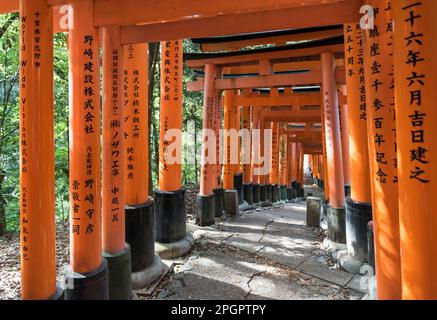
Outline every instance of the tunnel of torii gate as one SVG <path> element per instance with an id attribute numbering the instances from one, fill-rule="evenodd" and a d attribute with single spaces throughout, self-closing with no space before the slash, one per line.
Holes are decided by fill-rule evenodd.
<path id="1" fill-rule="evenodd" d="M 173 258 L 188 251 L 191 236 L 186 229 L 185 195 L 181 180 L 181 139 L 171 133 L 182 129 L 183 83 L 183 63 L 195 72 L 197 80 L 187 83 L 187 89 L 204 93 L 200 192 L 197 198 L 197 219 L 201 226 L 211 225 L 222 214 L 237 215 L 240 210 L 307 198 L 307 224 L 325 228 L 329 242 L 346 244 L 347 249 L 341 264 L 375 266 L 377 299 L 437 299 L 437 212 L 437 197 L 432 196 L 437 176 L 432 164 L 435 148 L 433 119 L 437 119 L 437 61 L 434 57 L 437 29 L 433 15 L 437 12 L 437 1 L 339 0 L 253 0 L 204 2 L 133 0 L 0 0 L 0 13 L 20 12 L 20 157 L 21 286 L 23 299 L 131 299 L 133 288 L 141 288 L 160 275 L 160 257 Z M 66 273 L 67 285 L 61 286 L 56 283 L 54 184 L 53 32 L 68 32 L 70 75 L 70 268 Z M 148 43 L 161 41 L 159 183 L 151 198 L 148 183 Z M 309 196 L 303 191 L 305 158 L 315 183 L 325 191 L 322 198 Z M 183 53 L 183 38 L 200 45 L 201 53 Z M 360 7 L 365 4 L 375 15 L 361 24 Z M 100 87 L 100 64 L 103 79 Z"/>

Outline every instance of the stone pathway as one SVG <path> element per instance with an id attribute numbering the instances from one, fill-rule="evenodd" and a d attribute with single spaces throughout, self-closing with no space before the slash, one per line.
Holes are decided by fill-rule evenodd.
<path id="1" fill-rule="evenodd" d="M 244 212 L 240 216 L 228 217 L 214 228 L 205 228 L 189 225 L 195 239 L 195 245 L 185 258 L 175 261 L 166 261 L 174 266 L 173 271 L 166 276 L 149 299 L 247 299 L 361 299 L 365 293 L 360 287 L 362 278 L 329 266 L 327 253 L 321 249 L 321 243 L 315 239 L 316 230 L 305 226 L 306 203 L 302 202 Z"/>

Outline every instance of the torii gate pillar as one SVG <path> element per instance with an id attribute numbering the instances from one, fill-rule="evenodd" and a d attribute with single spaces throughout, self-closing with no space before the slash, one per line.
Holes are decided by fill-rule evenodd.
<path id="1" fill-rule="evenodd" d="M 46 0 L 22 1 L 20 3 L 20 137 L 20 236 L 21 258 L 21 299 L 59 299 L 62 295 L 62 291 L 56 287 L 55 219 L 54 126 L 53 89 L 53 9 L 46 5 Z M 37 33 L 39 38 L 39 44 L 35 41 Z M 35 51 L 36 46 L 40 49 Z"/>
<path id="2" fill-rule="evenodd" d="M 368 242 L 367 238 L 368 228 L 368 224 L 372 219 L 370 176 L 367 119 L 369 116 L 367 110 L 373 107 L 370 105 L 366 105 L 366 93 L 364 69 L 364 52 L 362 34 L 360 26 L 356 24 L 348 24 L 344 26 L 345 50 L 346 78 L 346 85 L 348 109 L 347 114 L 349 147 L 350 153 L 349 161 L 350 171 L 350 195 L 346 200 L 346 237 L 348 253 L 352 258 L 362 262 L 368 261 Z"/>
<path id="3" fill-rule="evenodd" d="M 181 187 L 182 177 L 181 169 L 182 153 L 182 106 L 183 94 L 182 90 L 183 72 L 183 40 L 178 40 L 161 42 L 161 65 L 160 130 L 159 175 L 159 189 L 155 190 L 155 239 L 157 243 L 157 251 L 162 258 L 176 258 L 189 250 L 190 246 L 183 247 L 178 244 L 187 236 L 186 227 L 185 190 Z M 169 250 L 175 245 L 180 250 Z M 214 181 L 210 181 L 211 188 Z"/>
<path id="4" fill-rule="evenodd" d="M 434 162 L 436 158 L 437 112 L 436 108 L 437 96 L 437 61 L 435 57 L 437 38 L 437 32 L 435 14 L 437 10 L 437 1 L 392 1 L 394 12 L 395 38 L 400 40 L 395 42 L 394 58 L 396 102 L 396 118 L 398 150 L 399 193 L 401 197 L 399 203 L 400 239 L 401 243 L 402 299 L 437 299 L 437 243 L 435 239 L 437 232 L 437 198 L 435 194 L 437 178 L 437 172 Z"/>
<path id="5" fill-rule="evenodd" d="M 65 291 L 65 299 L 70 300 L 101 300 L 109 298 L 107 273 L 107 260 L 102 258 L 101 199 L 100 114 L 100 100 L 99 96 L 100 88 L 100 45 L 98 29 L 93 26 L 93 1 L 82 1 L 70 4 L 74 28 L 69 31 L 70 63 L 70 174 L 70 260 L 71 272 L 67 275 L 68 281 L 73 285 Z"/>
<path id="6" fill-rule="evenodd" d="M 102 254 L 108 262 L 108 274 L 109 294 L 110 300 L 129 300 L 132 295 L 131 272 L 131 258 L 130 247 L 125 241 L 125 177 L 126 169 L 125 165 L 126 155 L 124 132 L 123 103 L 123 50 L 120 41 L 120 26 L 114 26 L 102 28 L 103 64 L 103 115 L 102 119 L 103 135 L 103 158 L 102 203 Z"/>
<path id="7" fill-rule="evenodd" d="M 206 64 L 205 69 L 204 96 L 203 111 L 202 141 L 201 154 L 201 171 L 200 192 L 197 198 L 197 218 L 201 226 L 207 226 L 215 223 L 215 198 L 213 193 L 213 189 L 215 184 L 214 180 L 216 168 L 216 138 L 213 129 L 213 122 L 216 96 L 215 83 L 217 69 L 215 65 L 211 64 Z M 214 153 L 213 157 L 210 156 Z"/>
<path id="8" fill-rule="evenodd" d="M 342 156 L 339 119 L 338 104 L 338 98 L 335 77 L 335 60 L 333 52 L 325 52 L 321 54 L 322 70 L 322 79 L 323 101 L 325 129 L 325 137 L 326 141 L 328 173 L 329 177 L 329 197 L 330 203 L 328 209 L 328 238 L 335 242 L 342 243 L 346 243 L 345 212 L 345 200 Z"/>

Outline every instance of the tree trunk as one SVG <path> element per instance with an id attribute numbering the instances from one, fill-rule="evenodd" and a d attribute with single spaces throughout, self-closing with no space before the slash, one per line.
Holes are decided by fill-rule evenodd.
<path id="1" fill-rule="evenodd" d="M 0 40 L 2 37 L 6 32 L 11 25 L 12 25 L 15 20 L 18 20 L 19 16 L 18 13 L 13 13 L 9 18 L 0 28 Z"/>
<path id="2" fill-rule="evenodd" d="M 149 195 L 152 196 L 153 194 L 152 157 L 153 153 L 151 152 L 153 151 L 151 147 L 153 139 L 152 134 L 152 128 L 154 134 L 156 134 L 155 130 L 154 121 L 154 95 L 155 79 L 156 65 L 158 61 L 160 44 L 158 43 L 149 43 L 149 72 L 148 95 L 148 118 L 149 142 L 148 140 L 149 148 L 148 164 L 149 170 L 149 182 L 148 180 L 149 187 Z"/>
<path id="3" fill-rule="evenodd" d="M 2 236 L 6 231 L 6 222 L 5 205 L 5 201 L 3 197 L 3 189 L 2 187 L 5 176 L 3 171 L 1 171 L 0 174 L 0 236 Z"/>
<path id="4" fill-rule="evenodd" d="M 195 183 L 197 186 L 198 182 L 198 178 L 197 161 L 197 127 L 196 122 L 194 117 L 194 119 L 194 155 L 194 163 L 195 179 Z"/>

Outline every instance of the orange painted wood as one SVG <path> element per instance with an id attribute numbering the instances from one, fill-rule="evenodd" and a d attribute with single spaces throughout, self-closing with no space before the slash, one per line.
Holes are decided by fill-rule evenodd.
<path id="1" fill-rule="evenodd" d="M 437 200 L 435 195 L 437 172 L 433 162 L 436 158 L 436 142 L 437 62 L 435 58 L 437 39 L 437 31 L 435 13 L 437 9 L 437 1 L 430 1 L 406 1 L 392 2 L 394 10 L 395 40 L 394 56 L 395 74 L 397 144 L 398 150 L 399 198 L 400 235 L 401 243 L 402 299 L 437 299 L 437 276 L 435 272 L 437 263 L 437 244 L 435 240 L 437 232 L 437 220 L 436 216 Z M 420 137 L 422 130 L 424 134 L 423 141 Z M 409 37 L 416 35 L 411 43 Z M 416 99 L 421 95 L 421 103 Z M 412 16 L 417 17 L 413 23 Z"/>
<path id="2" fill-rule="evenodd" d="M 169 21 L 137 26 L 132 22 L 122 28 L 122 42 L 126 44 L 158 41 L 182 38 L 207 37 L 214 36 L 224 36 L 232 34 L 238 34 L 302 28 L 323 26 L 330 25 L 338 25 L 352 21 L 359 21 L 360 18 L 359 9 L 362 4 L 362 0 L 348 0 L 338 3 L 328 3 L 315 5 L 295 7 L 286 9 L 244 13 L 235 13 L 210 17 L 192 17 L 188 19 L 177 21 Z"/>
<path id="3" fill-rule="evenodd" d="M 160 142 L 159 165 L 159 190 L 164 191 L 176 191 L 181 189 L 181 183 L 182 175 L 181 171 L 182 143 L 182 137 L 177 138 L 173 135 L 167 136 L 169 131 L 175 129 L 181 132 L 182 128 L 182 106 L 183 94 L 182 90 L 183 72 L 182 63 L 183 45 L 182 40 L 177 40 L 173 41 L 161 42 L 161 83 L 160 108 Z M 215 103 L 212 100 L 210 108 L 212 109 Z"/>
<path id="4" fill-rule="evenodd" d="M 19 11 L 20 1 L 18 0 L 3 0 L 1 1 L 0 2 L 0 14 L 10 13 L 13 12 L 17 12 Z"/>
<path id="5" fill-rule="evenodd" d="M 56 292 L 55 214 L 54 129 L 53 82 L 53 36 L 52 25 L 53 13 L 43 0 L 28 1 L 22 0 L 20 4 L 20 34 L 20 134 L 20 230 L 21 276 L 21 299 L 49 299 Z M 39 44 L 35 40 L 35 33 L 39 38 Z M 35 11 L 40 14 L 35 17 Z M 35 27 L 38 23 L 39 28 Z"/>
<path id="6" fill-rule="evenodd" d="M 269 145 L 272 141 L 266 140 L 266 130 L 270 130 L 270 123 L 260 118 L 260 128 L 263 130 L 259 133 L 261 134 L 260 141 L 260 146 L 261 150 L 260 151 L 261 159 L 263 159 L 262 163 L 260 165 L 261 169 L 267 166 L 266 160 L 270 162 L 271 158 L 271 146 L 269 149 Z M 260 184 L 268 184 L 269 176 L 268 172 L 267 174 L 261 175 L 259 176 L 259 180 Z M 269 107 L 261 107 L 261 109 L 265 112 L 269 111 Z M 268 154 L 265 154 L 267 150 Z"/>
<path id="7" fill-rule="evenodd" d="M 210 64 L 205 67 L 205 84 L 204 93 L 203 116 L 202 146 L 201 155 L 201 171 L 200 194 L 205 196 L 213 194 L 214 181 L 215 163 L 210 163 L 206 161 L 210 152 L 216 152 L 216 150 L 209 150 L 207 143 L 207 136 L 204 130 L 213 128 L 214 108 L 214 101 L 216 98 L 216 92 L 214 85 L 217 70 L 215 65 Z"/>
<path id="8" fill-rule="evenodd" d="M 233 106 L 232 111 L 233 109 L 233 127 L 239 135 L 237 139 L 237 160 L 235 164 L 233 164 L 232 170 L 234 175 L 239 174 L 241 171 L 240 165 L 241 153 L 240 128 L 241 130 L 241 108 L 235 102 L 235 93 L 232 99 Z"/>
<path id="9" fill-rule="evenodd" d="M 149 178 L 149 156 L 148 101 L 148 44 L 139 44 L 124 46 L 124 102 L 123 107 L 125 127 L 125 134 L 126 140 L 125 144 L 126 154 L 125 201 L 127 205 L 135 205 L 144 204 L 148 199 L 149 188 L 148 184 Z"/>
<path id="10" fill-rule="evenodd" d="M 287 170 L 286 172 L 287 164 L 287 135 L 284 134 L 280 136 L 279 145 L 279 174 L 278 172 L 279 178 L 279 184 L 283 186 L 288 184 L 287 183 Z"/>
<path id="11" fill-rule="evenodd" d="M 321 70 L 312 70 L 308 72 L 295 74 L 282 74 L 263 76 L 247 77 L 223 79 L 217 79 L 215 82 L 215 88 L 218 90 L 243 89 L 272 87 L 295 86 L 299 85 L 302 86 L 320 85 L 322 81 L 321 74 Z M 203 80 L 198 80 L 187 83 L 187 91 L 203 91 Z M 336 70 L 335 74 L 336 76 L 336 83 L 340 85 L 345 84 L 345 76 L 343 70 Z M 280 100 L 280 97 L 276 98 Z"/>
<path id="12" fill-rule="evenodd" d="M 271 122 L 272 138 L 272 156 L 271 163 L 272 167 L 270 175 L 270 184 L 274 185 L 278 185 L 279 183 L 279 158 L 279 123 L 277 122 Z"/>
<path id="13" fill-rule="evenodd" d="M 157 0 L 150 0 L 146 1 L 138 0 L 126 0 L 122 2 L 118 0 L 95 0 L 95 23 L 99 26 L 115 24 L 121 25 L 147 24 L 168 21 L 188 20 L 192 19 L 237 13 L 241 13 L 260 12 L 298 7 L 302 5 L 302 1 L 298 0 L 277 0 L 273 2 L 267 2 L 264 0 L 244 0 L 237 2 L 230 0 L 224 0 L 212 3 L 206 3 L 201 0 L 191 0 L 188 4 L 186 0 L 173 0 L 167 3 Z M 303 5 L 315 5 L 323 3 L 336 3 L 342 0 L 307 0 Z M 55 2 L 68 2 L 66 0 Z"/>
<path id="14" fill-rule="evenodd" d="M 297 150 L 297 144 L 293 142 L 292 141 L 291 158 L 291 182 L 296 182 L 297 180 L 297 156 L 296 158 Z"/>
<path id="15" fill-rule="evenodd" d="M 342 28 L 339 29 L 318 31 L 302 33 L 302 34 L 285 35 L 273 36 L 262 38 L 246 40 L 241 40 L 225 42 L 220 42 L 202 43 L 201 48 L 203 52 L 237 51 L 245 48 L 252 47 L 259 45 L 274 45 L 278 46 L 286 44 L 288 42 L 292 42 L 324 39 L 332 37 L 341 36 L 342 34 Z"/>
<path id="16" fill-rule="evenodd" d="M 309 60 L 307 61 L 301 61 L 283 62 L 279 61 L 272 64 L 272 69 L 274 73 L 290 71 L 304 70 L 321 69 L 321 64 L 320 60 Z M 240 65 L 228 67 L 223 67 L 223 74 L 229 75 L 252 74 L 259 74 L 259 65 L 253 64 L 248 65 Z M 344 59 L 336 59 L 336 67 L 339 68 L 344 66 Z"/>
<path id="17" fill-rule="evenodd" d="M 125 124 L 123 114 L 123 72 L 124 68 L 123 63 L 124 59 L 123 54 L 123 49 L 120 42 L 120 31 L 119 26 L 103 27 L 101 32 L 103 48 L 102 54 L 103 84 L 103 115 L 102 119 L 103 137 L 103 159 L 102 163 L 103 167 L 102 194 L 102 248 L 104 252 L 111 253 L 115 253 L 122 252 L 125 247 L 125 191 L 126 167 L 126 152 L 124 135 L 125 131 Z"/>
<path id="18" fill-rule="evenodd" d="M 320 93 L 313 93 L 303 94 L 297 93 L 290 95 L 280 95 L 276 96 L 266 95 L 257 95 L 259 96 L 252 95 L 250 96 L 236 95 L 235 100 L 237 105 L 244 107 L 255 106 L 293 106 L 316 105 L 320 105 Z"/>
<path id="19" fill-rule="evenodd" d="M 372 206 L 375 246 L 375 258 L 378 299 L 398 299 L 402 298 L 401 287 L 401 275 L 398 200 L 397 146 L 394 100 L 393 75 L 393 34 L 387 26 L 392 19 L 390 10 L 386 10 L 388 3 L 384 0 L 377 0 L 368 2 L 381 13 L 376 15 L 375 22 L 379 32 L 378 36 L 371 35 L 369 31 L 366 32 L 364 42 L 366 87 L 368 126 L 368 134 L 370 138 L 369 149 L 369 158 L 371 170 L 370 174 L 372 186 Z"/>
<path id="20" fill-rule="evenodd" d="M 216 140 L 216 162 L 214 173 L 215 188 L 220 189 L 222 186 L 222 162 L 220 159 L 222 156 L 219 146 L 220 146 L 220 131 L 222 127 L 222 120 L 223 98 L 223 91 L 217 91 L 215 96 L 214 113 L 213 123 Z"/>
<path id="21" fill-rule="evenodd" d="M 337 53 L 339 59 L 344 53 L 344 46 L 341 44 L 336 44 L 332 45 L 329 45 L 309 48 L 293 49 L 277 51 L 242 54 L 222 57 L 213 57 L 201 59 L 189 60 L 186 61 L 187 67 L 194 68 L 202 67 L 207 64 L 211 63 L 224 66 L 234 64 L 257 64 L 261 60 L 269 60 L 273 63 L 279 60 L 284 59 L 292 60 L 292 58 L 312 56 L 316 56 L 326 51 Z"/>
<path id="22" fill-rule="evenodd" d="M 91 272 L 99 267 L 102 261 L 101 198 L 100 115 L 100 85 L 99 32 L 93 25 L 92 21 L 93 13 L 93 7 L 92 0 L 71 4 L 74 11 L 73 18 L 76 27 L 69 32 L 70 63 L 71 68 L 70 73 L 70 179 L 70 262 L 73 271 L 81 273 Z"/>
<path id="23" fill-rule="evenodd" d="M 323 69 L 323 81 L 322 88 L 324 96 L 323 101 L 325 129 L 326 149 L 328 167 L 329 181 L 329 195 L 330 205 L 334 208 L 344 208 L 345 202 L 343 170 L 341 143 L 340 134 L 337 91 L 335 81 L 334 70 L 335 66 L 334 59 L 334 54 L 331 52 L 326 52 L 321 55 Z"/>
<path id="24" fill-rule="evenodd" d="M 350 163 L 349 146 L 348 123 L 348 106 L 345 104 L 339 104 L 339 108 L 340 130 L 342 149 L 343 168 L 344 184 L 346 185 L 350 185 Z"/>
<path id="25" fill-rule="evenodd" d="M 291 139 L 287 139 L 287 157 L 286 172 L 287 188 L 291 188 L 292 182 L 291 173 L 292 175 L 292 143 Z"/>
<path id="26" fill-rule="evenodd" d="M 251 151 L 251 113 L 252 107 L 241 108 L 241 113 L 242 129 L 247 131 L 249 135 L 246 139 L 246 144 L 242 143 L 241 148 L 241 153 L 242 159 L 246 159 L 250 160 Z M 242 169 L 243 175 L 243 184 L 249 184 L 252 182 L 251 169 L 250 161 L 247 163 L 242 164 L 243 171 Z"/>
<path id="27" fill-rule="evenodd" d="M 324 198 L 326 202 L 329 202 L 329 180 L 327 159 L 326 148 L 326 131 L 324 117 L 325 119 L 325 108 L 321 108 L 322 122 L 322 153 L 323 173 L 323 177 L 324 181 L 323 186 L 324 194 Z"/>
<path id="28" fill-rule="evenodd" d="M 352 199 L 359 202 L 367 203 L 371 202 L 370 172 L 369 165 L 368 141 L 367 128 L 367 109 L 372 106 L 366 106 L 364 66 L 364 61 L 361 30 L 359 25 L 348 24 L 344 26 L 345 40 L 346 89 L 347 93 L 348 117 L 347 115 L 349 142 L 349 154 L 351 197 Z"/>
<path id="29" fill-rule="evenodd" d="M 232 144 L 231 137 L 227 136 L 224 141 L 225 159 L 223 170 L 223 188 L 227 190 L 234 188 L 234 165 L 233 163 L 235 160 L 231 153 L 232 149 L 231 144 Z M 235 113 L 234 109 L 236 109 L 234 105 L 234 99 L 233 101 L 234 93 L 231 91 L 224 91 L 224 130 L 227 131 L 235 129 Z"/>
<path id="30" fill-rule="evenodd" d="M 296 160 L 296 165 L 295 169 L 296 173 L 296 179 L 295 181 L 300 183 L 301 179 L 300 174 L 301 176 L 301 152 L 302 144 L 300 143 L 296 143 L 296 152 L 295 156 Z"/>
<path id="31" fill-rule="evenodd" d="M 260 126 L 260 118 L 259 120 L 260 107 L 253 107 L 252 110 L 252 129 L 254 129 L 252 132 L 251 156 L 251 168 L 252 180 L 253 184 L 259 184 L 258 177 L 259 176 L 255 174 L 255 168 L 259 167 L 260 147 L 259 143 L 255 143 L 255 134 L 256 130 L 259 130 Z"/>

